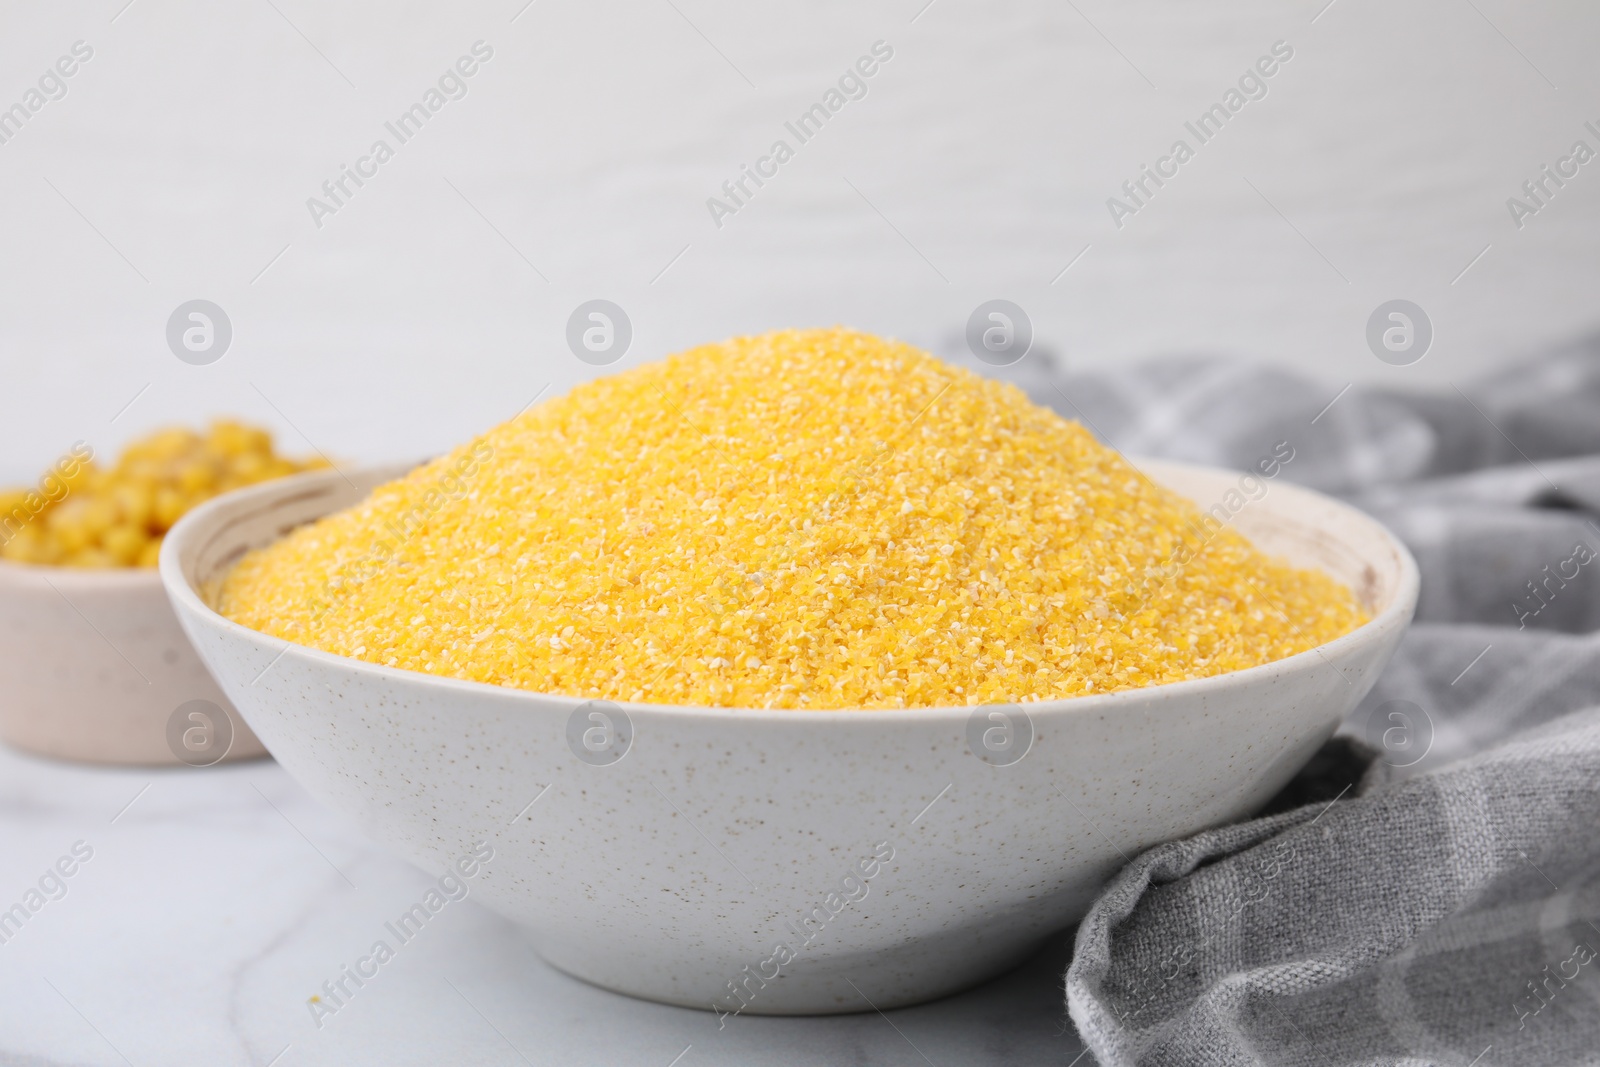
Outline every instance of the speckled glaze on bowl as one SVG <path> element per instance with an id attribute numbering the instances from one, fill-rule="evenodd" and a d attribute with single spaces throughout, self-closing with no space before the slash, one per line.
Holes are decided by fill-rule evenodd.
<path id="1" fill-rule="evenodd" d="M 1259 546 L 1302 566 L 1317 566 L 1354 587 L 1375 616 L 1366 626 L 1309 652 L 1257 668 L 1166 686 L 1030 705 L 1010 725 L 1034 735 L 1023 756 L 1006 766 L 978 758 L 988 709 L 802 712 L 621 704 L 631 722 L 631 748 L 609 766 L 579 759 L 568 725 L 584 702 L 387 668 L 284 643 L 230 622 L 209 609 L 201 591 L 247 550 L 357 500 L 400 468 L 343 477 L 330 471 L 243 490 L 206 504 L 182 520 L 165 541 L 160 569 L 183 625 L 230 697 L 273 754 L 317 798 L 352 817 L 399 855 L 436 873 L 486 839 L 497 852 L 474 881 L 474 897 L 522 924 L 551 964 L 604 987 L 655 1000 L 729 1012 L 792 1014 L 851 1012 L 904 1005 L 951 993 L 1005 970 L 1080 917 L 1105 880 L 1138 850 L 1246 815 L 1282 786 L 1358 703 L 1396 647 L 1417 600 L 1417 567 L 1403 546 L 1369 516 L 1312 492 L 1277 482 L 1230 520 Z M 1239 474 L 1150 461 L 1148 474 L 1209 508 L 1239 487 Z"/>
<path id="2" fill-rule="evenodd" d="M 200 660 L 180 627 L 158 572 L 148 569 L 97 570 L 36 566 L 0 561 L 0 737 L 14 747 L 54 758 L 97 763 L 148 765 L 180 764 L 169 743 L 168 722 L 178 708 L 191 701 L 207 701 L 231 717 L 232 743 L 214 761 L 263 757 L 267 751 L 243 723 Z"/>

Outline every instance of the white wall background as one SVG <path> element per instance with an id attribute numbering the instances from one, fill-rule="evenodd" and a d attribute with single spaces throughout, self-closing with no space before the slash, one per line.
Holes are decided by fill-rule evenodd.
<path id="1" fill-rule="evenodd" d="M 704 340 L 787 325 L 845 323 L 900 336 L 970 361 L 952 341 L 979 300 L 1006 296 L 1029 310 L 1041 341 L 1080 367 L 1176 350 L 1223 351 L 1345 380 L 1439 385 L 1600 324 L 1600 162 L 1587 167 L 1520 231 L 1504 206 L 1521 184 L 1600 122 L 1600 7 L 1571 0 L 1304 0 L 1008 2 L 961 0 L 779 4 L 684 0 L 313 3 L 309 0 L 100 0 L 6 5 L 0 16 L 0 108 L 15 102 L 78 39 L 95 55 L 0 153 L 0 476 L 22 481 L 80 437 L 105 452 L 154 425 L 233 413 L 277 427 L 288 449 L 370 460 L 427 455 L 513 414 L 547 384 L 556 392 L 596 372 L 566 351 L 563 323 L 579 301 L 605 296 L 629 310 L 636 338 L 618 370 Z M 895 59 L 743 210 L 717 230 L 704 202 L 878 38 L 892 43 Z M 461 100 L 452 102 L 320 231 L 304 203 L 480 37 L 496 50 Z M 1121 231 L 1104 202 L 1280 38 L 1296 53 L 1254 101 Z M 1432 352 L 1407 369 L 1379 364 L 1363 341 L 1368 312 L 1394 296 L 1421 303 L 1438 331 Z M 178 303 L 201 296 L 226 308 L 236 333 L 230 352 L 212 366 L 186 366 L 166 349 L 165 322 Z"/>

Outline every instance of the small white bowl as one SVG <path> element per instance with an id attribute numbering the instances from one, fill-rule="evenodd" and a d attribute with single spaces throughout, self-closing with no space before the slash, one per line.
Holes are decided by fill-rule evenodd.
<path id="1" fill-rule="evenodd" d="M 889 1008 L 949 994 L 1009 968 L 1079 917 L 1110 875 L 1139 850 L 1247 815 L 1280 789 L 1366 693 L 1399 641 L 1417 600 L 1418 570 L 1406 549 L 1372 518 L 1324 496 L 1279 482 L 1231 518 L 1261 549 L 1327 572 L 1356 589 L 1375 617 L 1351 634 L 1282 661 L 1202 680 L 1004 709 L 861 711 L 761 711 L 635 704 L 602 706 L 613 732 L 586 702 L 376 666 L 272 639 L 217 615 L 198 592 L 249 549 L 270 543 L 291 528 L 351 504 L 402 470 L 390 468 L 344 478 L 331 472 L 241 490 L 196 509 L 168 535 L 159 566 L 185 630 L 271 753 L 318 799 L 351 817 L 398 854 L 437 873 L 487 839 L 495 855 L 469 883 L 475 897 L 525 926 L 549 963 L 600 986 L 656 1000 L 730 1012 L 814 1014 Z M 1148 474 L 1207 507 L 1239 486 L 1239 474 L 1150 461 Z"/>
<path id="2" fill-rule="evenodd" d="M 158 572 L 150 569 L 84 569 L 27 565 L 0 561 L 0 734 L 12 746 L 48 757 L 98 763 L 195 765 L 264 756 L 266 750 L 237 715 L 180 628 Z M 170 730 L 175 715 L 181 726 Z"/>

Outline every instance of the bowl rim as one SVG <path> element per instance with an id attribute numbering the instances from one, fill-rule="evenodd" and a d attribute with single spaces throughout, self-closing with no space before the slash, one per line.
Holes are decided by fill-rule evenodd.
<path id="1" fill-rule="evenodd" d="M 1206 677 L 1065 698 L 1029 702 L 904 708 L 772 709 L 622 701 L 533 691 L 376 664 L 288 641 L 242 625 L 212 609 L 185 576 L 180 558 L 190 541 L 208 530 L 220 512 L 258 497 L 287 492 L 312 481 L 349 481 L 349 474 L 387 473 L 385 481 L 421 464 L 368 464 L 352 471 L 328 470 L 308 471 L 241 488 L 210 499 L 183 515 L 164 538 L 157 572 L 180 616 L 189 615 L 238 638 L 278 646 L 278 658 L 292 654 L 329 668 L 341 669 L 445 694 L 507 700 L 534 708 L 552 702 L 570 709 L 599 700 L 633 715 L 695 717 L 770 723 L 855 723 L 878 726 L 891 722 L 941 723 L 967 720 L 980 708 L 1017 708 L 1029 716 L 1093 714 L 1110 707 L 1189 697 L 1202 699 L 1216 692 L 1267 682 L 1287 672 L 1314 668 L 1317 660 L 1336 670 L 1327 653 L 1341 654 L 1378 642 L 1391 630 L 1404 631 L 1414 613 L 1420 586 L 1420 570 L 1408 548 L 1390 529 L 1370 514 L 1309 487 L 1284 483 L 1292 492 L 1306 494 L 1351 516 L 1375 530 L 1399 562 L 1399 574 L 1391 601 L 1366 623 L 1336 638 L 1282 659 Z M 1244 472 L 1165 459 L 1124 459 L 1142 474 L 1151 467 L 1237 477 Z"/>

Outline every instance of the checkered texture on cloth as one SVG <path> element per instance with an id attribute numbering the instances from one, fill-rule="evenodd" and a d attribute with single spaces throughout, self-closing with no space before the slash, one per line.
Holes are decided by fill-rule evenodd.
<path id="1" fill-rule="evenodd" d="M 1262 817 L 1150 849 L 1121 871 L 1081 924 L 1066 981 L 1067 1010 L 1100 1065 L 1563 1064 L 1600 1063 L 1600 633 L 1600 443 L 1600 337 L 1488 378 L 1430 393 L 1359 390 L 1217 359 L 1168 359 L 1110 373 L 1058 376 L 1044 363 L 1011 375 L 1038 400 L 1084 422 L 1122 452 L 1247 468 L 1283 440 L 1297 453 L 1281 476 L 1342 496 L 1380 517 L 1410 545 L 1423 571 L 1418 618 L 1389 668 L 1335 740 Z"/>

